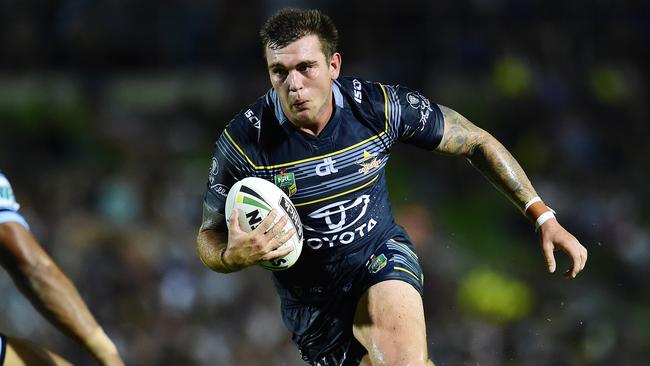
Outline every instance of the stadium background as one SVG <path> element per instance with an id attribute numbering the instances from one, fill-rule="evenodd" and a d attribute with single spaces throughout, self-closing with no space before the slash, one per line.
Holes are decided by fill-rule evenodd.
<path id="1" fill-rule="evenodd" d="M 279 317 L 277 300 L 267 271 L 256 268 L 225 276 L 204 269 L 194 247 L 213 142 L 229 118 L 269 88 L 257 32 L 265 17 L 285 5 L 319 7 L 332 16 L 340 31 L 344 74 L 387 83 L 401 83 L 423 92 L 433 101 L 456 109 L 500 139 L 522 164 L 543 198 L 557 211 L 562 223 L 587 246 L 590 256 L 585 272 L 572 282 L 547 274 L 531 225 L 466 162 L 402 146 L 395 149 L 388 171 L 394 209 L 418 246 L 426 275 L 425 295 L 430 351 L 440 365 L 647 365 L 650 359 L 650 216 L 648 106 L 650 7 L 644 2 L 597 1 L 555 2 L 536 0 L 440 0 L 432 2 L 282 1 L 20 1 L 0 0 L 0 167 L 8 176 L 35 234 L 75 283 L 97 317 L 117 343 L 128 365 L 302 365 Z M 93 364 L 86 354 L 37 315 L 4 274 L 0 276 L 0 332 L 25 337 L 53 349 L 80 365 Z M 569 265 L 561 254 L 558 271 Z"/>

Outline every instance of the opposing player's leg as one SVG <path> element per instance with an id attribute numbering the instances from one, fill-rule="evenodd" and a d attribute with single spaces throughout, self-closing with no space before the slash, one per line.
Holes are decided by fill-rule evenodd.
<path id="1" fill-rule="evenodd" d="M 428 359 L 424 313 L 422 301 L 420 294 L 411 284 L 398 280 L 388 280 L 376 284 L 370 287 L 358 303 L 354 318 L 353 331 L 355 337 L 368 351 L 368 355 L 363 359 L 362 364 L 375 366 L 390 365 L 418 366 L 433 365 Z"/>
<path id="2" fill-rule="evenodd" d="M 5 357 L 4 364 L 0 366 L 71 366 L 73 365 L 56 354 L 27 341 L 8 337 L 6 339 Z"/>

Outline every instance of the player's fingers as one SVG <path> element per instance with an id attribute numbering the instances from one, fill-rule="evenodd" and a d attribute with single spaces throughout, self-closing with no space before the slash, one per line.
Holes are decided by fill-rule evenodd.
<path id="1" fill-rule="evenodd" d="M 575 273 L 576 275 L 583 270 L 586 264 L 587 257 L 585 249 L 579 245 L 578 246 L 578 250 L 577 250 L 579 258 L 579 263 L 577 272 Z"/>
<path id="2" fill-rule="evenodd" d="M 256 230 L 262 231 L 261 232 L 261 233 L 266 234 L 273 225 L 273 223 L 275 220 L 277 216 L 277 209 L 273 208 L 270 212 L 262 221 Z"/>
<path id="3" fill-rule="evenodd" d="M 266 261 L 274 259 L 283 257 L 285 256 L 294 250 L 293 246 L 288 245 L 283 247 L 281 246 L 261 257 L 261 261 Z"/>
<path id="4" fill-rule="evenodd" d="M 583 262 L 582 260 L 582 265 L 580 269 L 582 271 L 586 265 L 587 260 L 588 256 L 588 252 L 586 248 L 582 247 L 581 250 L 582 256 Z"/>
<path id="5" fill-rule="evenodd" d="M 556 262 L 554 256 L 554 246 L 550 243 L 546 243 L 542 245 L 542 247 L 543 251 L 547 265 L 548 272 L 550 273 L 554 273 L 556 268 Z"/>
<path id="6" fill-rule="evenodd" d="M 283 233 L 280 233 L 280 235 L 275 237 L 273 241 L 274 245 L 273 246 L 274 250 L 281 246 L 289 240 L 293 236 L 295 232 L 294 228 L 290 228 L 290 229 Z"/>
<path id="7" fill-rule="evenodd" d="M 574 249 L 566 249 L 567 253 L 571 258 L 573 266 L 565 273 L 565 276 L 569 276 L 574 279 L 580 270 L 582 265 L 582 259 L 581 252 L 576 248 L 572 248 Z"/>
<path id="8" fill-rule="evenodd" d="M 276 223 L 266 232 L 265 231 L 265 236 L 270 240 L 280 234 L 281 234 L 288 220 L 288 215 L 285 215 Z"/>

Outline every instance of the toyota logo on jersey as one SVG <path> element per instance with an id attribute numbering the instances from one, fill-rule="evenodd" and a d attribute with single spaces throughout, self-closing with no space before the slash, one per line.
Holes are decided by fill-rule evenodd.
<path id="1" fill-rule="evenodd" d="M 333 203 L 318 209 L 307 215 L 310 219 L 312 226 L 304 225 L 304 228 L 312 233 L 311 237 L 306 240 L 308 245 L 313 249 L 321 249 L 324 245 L 332 247 L 338 244 L 350 244 L 357 236 L 362 237 L 368 232 L 374 228 L 377 223 L 373 218 L 364 221 L 370 199 L 370 195 L 362 195 L 353 200 L 346 200 Z"/>
<path id="2" fill-rule="evenodd" d="M 360 220 L 365 215 L 369 201 L 369 195 L 362 195 L 355 199 L 352 203 L 348 200 L 337 202 L 323 207 L 309 214 L 308 217 L 315 219 L 324 219 L 329 229 L 328 231 L 319 231 L 323 234 L 329 234 L 342 231 L 350 227 Z M 352 220 L 348 220 L 348 211 L 352 210 L 358 212 Z M 305 227 L 309 230 L 318 231 L 309 227 Z"/>

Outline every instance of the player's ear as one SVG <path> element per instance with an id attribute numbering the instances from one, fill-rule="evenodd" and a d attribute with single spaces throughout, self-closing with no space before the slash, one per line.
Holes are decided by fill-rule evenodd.
<path id="1" fill-rule="evenodd" d="M 341 54 L 337 52 L 335 52 L 330 56 L 329 63 L 329 68 L 331 79 L 334 80 L 338 78 L 340 72 L 341 62 Z"/>

